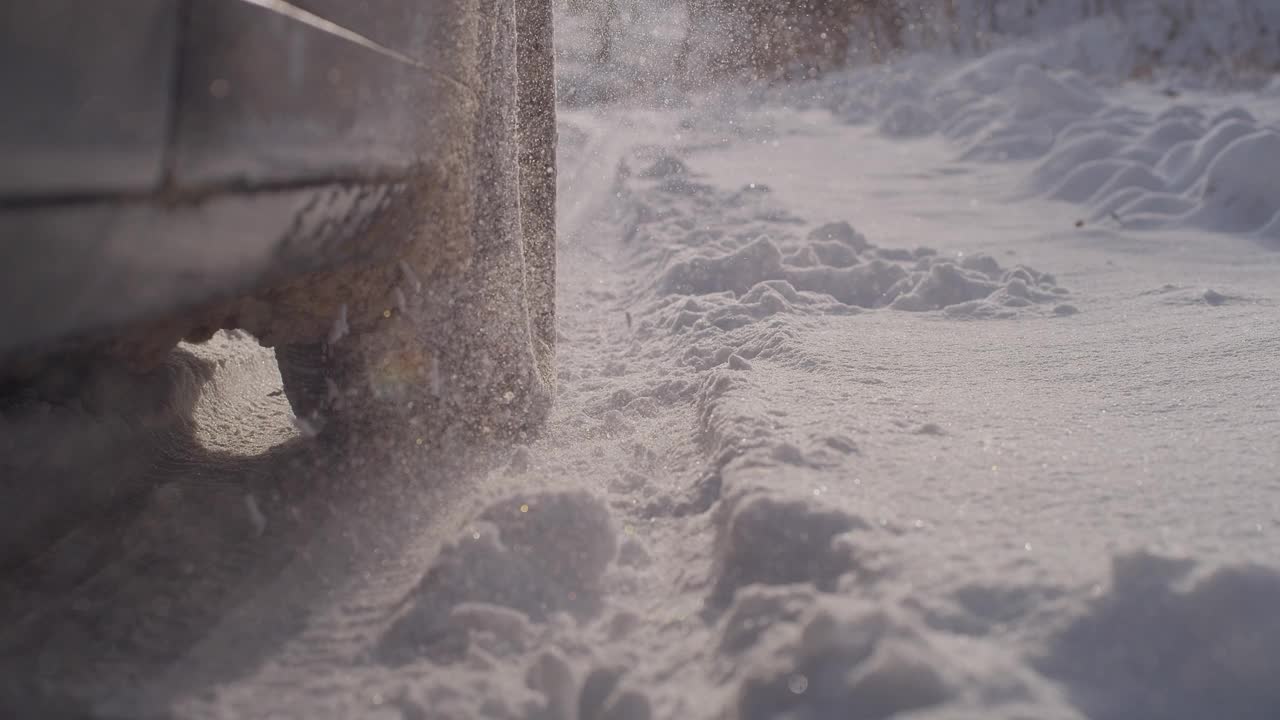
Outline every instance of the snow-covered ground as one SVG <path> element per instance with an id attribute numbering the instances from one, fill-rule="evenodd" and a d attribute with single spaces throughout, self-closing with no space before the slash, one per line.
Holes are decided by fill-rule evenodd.
<path id="1" fill-rule="evenodd" d="M 1103 18 L 971 56 L 913 54 L 890 66 L 854 69 L 795 87 L 727 87 L 685 96 L 653 80 L 681 35 L 666 25 L 622 38 L 633 62 L 588 73 L 582 19 L 565 17 L 563 84 L 574 100 L 561 111 L 560 398 L 547 433 L 530 445 L 472 457 L 333 466 L 298 440 L 261 452 L 289 433 L 268 353 L 234 337 L 197 350 L 215 369 L 196 408 L 192 447 L 163 471 L 175 476 L 116 537 L 114 562 L 47 608 L 39 593 L 0 596 L 27 619 L 4 640 L 33 647 L 34 665 L 69 679 L 103 712 L 136 713 L 139 700 L 186 717 L 474 718 L 571 720 L 913 718 L 1268 719 L 1280 717 L 1280 237 L 1280 87 L 1215 89 L 1211 79 L 1133 83 L 1129 37 Z M 40 578 L 46 588 L 67 581 L 100 537 L 92 529 Z"/>

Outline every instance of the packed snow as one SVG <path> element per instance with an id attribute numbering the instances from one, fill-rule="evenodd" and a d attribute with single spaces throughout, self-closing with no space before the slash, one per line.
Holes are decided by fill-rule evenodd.
<path id="1" fill-rule="evenodd" d="M 131 666 L 93 627 L 92 603 L 139 594 L 89 589 L 67 601 L 78 624 L 50 629 L 62 616 L 6 594 L 6 607 L 28 608 L 44 665 L 80 684 L 76 702 L 122 716 L 158 706 L 181 717 L 339 717 L 525 720 L 1008 718 L 1118 720 L 1280 717 L 1280 304 L 1280 43 L 1276 5 L 1238 0 L 1185 9 L 1173 1 L 999 3 L 1000 33 L 979 32 L 979 0 L 956 0 L 955 37 L 981 41 L 908 50 L 888 65 L 859 65 L 797 84 L 739 83 L 689 88 L 662 84 L 680 33 L 680 6 L 622 5 L 629 24 L 612 44 L 618 59 L 596 68 L 592 18 L 566 11 L 561 18 L 559 399 L 546 433 L 522 446 L 327 470 L 306 451 L 259 462 L 223 447 L 247 406 L 260 409 L 270 365 L 248 339 L 224 338 L 198 351 L 217 367 L 195 411 L 197 441 L 217 448 L 217 468 L 156 490 L 153 515 L 128 528 L 128 548 L 168 547 L 183 518 L 234 514 L 237 537 L 191 554 L 223 582 L 251 585 L 217 607 L 200 638 Z M 128 628 L 132 611 L 114 609 L 99 627 Z M 278 403 L 249 426 L 283 426 Z M 164 627 L 170 609 L 138 613 Z M 1229 48 L 1252 64 L 1223 66 Z M 239 478 L 220 491 L 206 474 Z"/>

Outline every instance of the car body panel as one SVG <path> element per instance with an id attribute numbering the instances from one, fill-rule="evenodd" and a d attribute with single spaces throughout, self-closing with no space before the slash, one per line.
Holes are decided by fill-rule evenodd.
<path id="1" fill-rule="evenodd" d="M 479 69 L 476 0 L 313 0 L 291 4 L 272 0 L 131 0 L 127 3 L 86 3 L 75 0 L 0 0 L 0 57 L 11 61 L 0 73 L 0 95 L 22 98 L 30 107 L 0 114 L 0 145 L 20 160 L 0 170 L 0 372 L 9 356 L 30 359 L 32 349 L 98 342 L 132 323 L 158 321 L 266 288 L 266 284 L 378 255 L 361 233 L 398 201 L 394 232 L 374 233 L 377 242 L 408 242 L 406 216 L 422 205 L 424 192 L 456 207 L 471 162 L 465 151 L 479 107 L 470 83 Z M 452 245 L 439 254 L 463 263 L 465 253 Z M 106 105 L 85 107 L 84 98 L 107 98 Z M 38 115 L 58 118 L 41 128 Z"/>
<path id="2" fill-rule="evenodd" d="M 468 0 L 297 0 L 288 3 L 301 10 L 326 19 L 383 47 L 408 57 L 440 74 L 454 74 L 459 53 L 463 52 L 466 39 L 474 36 L 476 31 L 475 2 Z"/>
<path id="3" fill-rule="evenodd" d="M 179 30 L 179 5 L 173 0 L 131 0 L 127 2 L 85 2 L 79 0 L 0 1 L 0 93 L 4 106 L 0 121 L 0 199 L 99 193 L 143 192 L 158 186 L 163 176 L 165 148 L 169 130 Z"/>
<path id="4" fill-rule="evenodd" d="M 219 194 L 194 203 L 166 204 L 147 200 L 86 202 L 78 204 L 13 208 L 0 213 L 0 238 L 35 238 L 39 241 L 0 243 L 0 296 L 0 355 L 137 321 L 158 319 L 215 299 L 236 296 L 278 279 L 350 260 L 367 250 L 359 242 L 372 218 L 387 207 L 403 189 L 395 184 L 368 184 Z"/>
<path id="5" fill-rule="evenodd" d="M 450 5 L 399 0 L 378 3 L 400 11 L 391 17 L 413 16 L 423 28 L 418 44 L 437 49 L 418 48 L 420 57 L 430 57 L 429 63 L 385 47 L 350 29 L 305 21 L 325 19 L 290 5 L 292 15 L 246 0 L 189 0 L 170 181 L 179 189 L 235 184 L 250 187 L 283 183 L 397 177 L 438 153 L 437 143 L 448 135 L 448 115 L 434 110 L 474 102 L 472 91 L 456 79 L 463 43 L 436 31 L 437 7 Z M 322 12 L 337 3 L 311 3 Z"/>

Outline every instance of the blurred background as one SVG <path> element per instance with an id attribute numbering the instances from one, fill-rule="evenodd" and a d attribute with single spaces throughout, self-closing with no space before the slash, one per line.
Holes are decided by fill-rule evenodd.
<path id="1" fill-rule="evenodd" d="M 568 105 L 642 99 L 676 102 L 680 94 L 673 87 L 707 86 L 730 77 L 774 82 L 812 79 L 838 68 L 888 62 L 909 53 L 924 52 L 971 56 L 990 51 L 1017 39 L 1049 36 L 1084 22 L 1111 39 L 1094 62 L 1104 62 L 1134 79 L 1174 78 L 1199 85 L 1254 87 L 1265 85 L 1280 65 L 1280 3 L 1264 0 L 966 0 L 558 0 L 561 101 Z"/>

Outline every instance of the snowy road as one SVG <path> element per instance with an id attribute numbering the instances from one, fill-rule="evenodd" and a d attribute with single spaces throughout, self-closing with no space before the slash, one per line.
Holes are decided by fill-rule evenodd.
<path id="1" fill-rule="evenodd" d="M 1280 714 L 1280 565 L 1280 374 L 1280 195 L 1273 180 L 1280 93 L 1171 95 L 1078 72 L 1057 44 L 1018 47 L 967 63 L 918 57 L 888 70 L 851 71 L 793 91 L 719 92 L 673 108 L 568 108 L 561 113 L 559 398 L 546 434 L 526 447 L 457 449 L 447 457 L 423 456 L 410 436 L 390 455 L 335 459 L 294 431 L 269 354 L 246 338 L 218 338 L 178 364 L 154 395 L 161 418 L 192 403 L 194 423 L 151 429 L 54 408 L 30 434 L 48 442 L 75 432 L 134 443 L 131 464 L 101 447 L 84 457 L 122 487 L 154 487 L 119 512 L 70 536 L 2 593 L 0 701 L 21 698 L 47 717 L 93 711 L 102 717 L 469 718 L 569 720 L 911 718 L 1273 718 Z"/>

